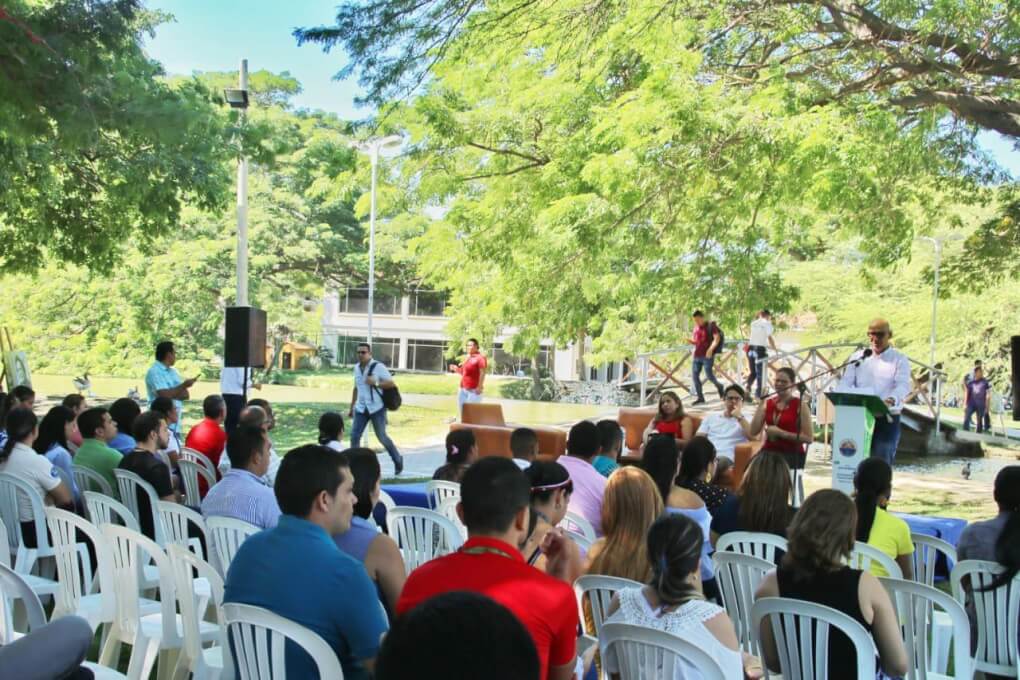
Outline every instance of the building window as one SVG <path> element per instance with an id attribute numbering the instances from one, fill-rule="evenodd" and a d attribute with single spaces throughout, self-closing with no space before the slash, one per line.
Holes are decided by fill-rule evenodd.
<path id="1" fill-rule="evenodd" d="M 494 343 L 490 360 L 491 370 L 494 374 L 524 376 L 529 375 L 532 367 L 532 358 L 513 356 L 503 350 L 503 343 Z M 551 345 L 541 345 L 536 357 L 539 368 L 545 368 L 551 372 L 553 368 L 554 350 Z"/>
<path id="2" fill-rule="evenodd" d="M 368 288 L 348 288 L 345 295 L 339 297 L 339 312 L 347 314 L 368 314 Z M 374 314 L 386 315 L 401 315 L 401 296 L 375 291 L 373 303 Z"/>
<path id="3" fill-rule="evenodd" d="M 378 361 L 393 369 L 398 366 L 399 356 L 399 349 L 400 343 L 399 338 L 391 338 L 375 337 L 371 343 L 373 360 Z"/>
<path id="4" fill-rule="evenodd" d="M 365 336 L 338 336 L 337 347 L 336 360 L 339 365 L 352 365 L 357 363 L 357 356 L 356 349 L 358 344 L 366 341 Z"/>
<path id="5" fill-rule="evenodd" d="M 446 368 L 445 356 L 446 352 L 446 343 L 442 341 L 408 339 L 408 368 L 412 370 L 438 372 L 444 372 Z"/>
<path id="6" fill-rule="evenodd" d="M 440 317 L 444 315 L 446 301 L 446 297 L 444 293 L 437 291 L 418 290 L 412 292 L 410 298 L 410 314 L 413 316 L 423 316 Z"/>

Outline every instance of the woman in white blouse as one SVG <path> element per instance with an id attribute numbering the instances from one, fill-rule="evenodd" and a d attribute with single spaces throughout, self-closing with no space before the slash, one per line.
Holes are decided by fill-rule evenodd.
<path id="1" fill-rule="evenodd" d="M 322 414 L 320 418 L 318 426 L 319 430 L 319 443 L 336 451 L 343 451 L 345 448 L 342 443 L 342 437 L 344 429 L 343 417 L 338 413 L 329 411 Z"/>
<path id="2" fill-rule="evenodd" d="M 696 522 L 681 514 L 667 514 L 655 521 L 648 532 L 647 547 L 652 569 L 651 585 L 621 590 L 613 599 L 608 610 L 606 623 L 626 623 L 662 630 L 679 636 L 693 643 L 713 657 L 719 664 L 726 678 L 742 678 L 744 673 L 741 653 L 733 624 L 723 608 L 704 599 L 701 586 L 700 562 L 704 534 Z M 703 677 L 697 668 L 681 660 L 672 680 L 699 680 Z M 605 661 L 606 669 L 614 679 L 619 677 L 619 662 L 611 651 Z"/>

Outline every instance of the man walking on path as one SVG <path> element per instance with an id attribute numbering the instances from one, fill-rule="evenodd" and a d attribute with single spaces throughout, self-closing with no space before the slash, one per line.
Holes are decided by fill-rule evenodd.
<path id="1" fill-rule="evenodd" d="M 766 345 L 770 346 L 773 350 L 777 349 L 773 334 L 773 327 L 771 321 L 771 312 L 767 309 L 762 309 L 756 319 L 751 323 L 749 344 L 747 353 L 750 370 L 750 375 L 746 384 L 748 397 L 753 383 L 757 382 L 755 392 L 756 398 L 760 400 L 762 396 L 764 378 L 766 370 L 768 353 Z M 751 403 L 750 397 L 747 402 Z"/>
<path id="2" fill-rule="evenodd" d="M 714 374 L 714 358 L 717 352 L 722 349 L 723 335 L 717 324 L 706 319 L 702 311 L 696 310 L 692 316 L 695 323 L 695 328 L 690 343 L 694 345 L 692 376 L 696 394 L 696 399 L 693 404 L 705 403 L 701 379 L 701 372 L 703 368 L 708 381 L 716 386 L 721 401 L 723 397 L 724 387 Z"/>
<path id="3" fill-rule="evenodd" d="M 354 421 L 351 430 L 351 448 L 360 447 L 360 438 L 370 420 L 376 436 L 388 453 L 394 465 L 394 474 L 399 475 L 403 469 L 403 458 L 386 432 L 387 415 L 382 398 L 382 390 L 396 386 L 386 365 L 372 359 L 371 348 L 367 343 L 358 343 L 357 348 L 358 361 L 353 370 L 355 383 L 348 416 Z"/>
<path id="4" fill-rule="evenodd" d="M 487 358 L 480 352 L 478 342 L 475 338 L 469 338 L 466 344 L 468 356 L 461 365 L 451 364 L 450 369 L 460 374 L 461 378 L 458 396 L 458 407 L 459 415 L 462 415 L 464 403 L 481 403 L 487 366 Z"/>

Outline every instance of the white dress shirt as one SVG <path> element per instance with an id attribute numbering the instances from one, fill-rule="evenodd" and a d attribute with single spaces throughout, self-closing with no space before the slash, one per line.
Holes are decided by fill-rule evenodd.
<path id="1" fill-rule="evenodd" d="M 889 410 L 894 414 L 899 414 L 903 406 L 903 401 L 910 391 L 910 367 L 908 358 L 892 347 L 888 347 L 879 354 L 873 354 L 856 365 L 852 364 L 847 367 L 838 388 L 871 388 L 877 396 L 884 400 L 891 397 L 895 401 Z M 851 358 L 859 358 L 864 352 L 860 350 Z"/>
<path id="2" fill-rule="evenodd" d="M 244 367 L 223 367 L 221 370 L 221 394 L 242 395 L 245 393 L 244 388 Z M 248 367 L 248 392 L 253 388 L 253 378 L 254 369 Z"/>
<path id="3" fill-rule="evenodd" d="M 735 460 L 735 447 L 740 444 L 749 442 L 749 440 L 737 418 L 720 413 L 713 413 L 706 416 L 695 434 L 706 436 L 716 448 L 717 455 L 728 458 L 732 461 Z"/>
<path id="4" fill-rule="evenodd" d="M 773 333 L 773 327 L 770 321 L 764 318 L 758 318 L 751 322 L 750 331 L 749 345 L 755 346 L 768 347 L 768 339 Z"/>

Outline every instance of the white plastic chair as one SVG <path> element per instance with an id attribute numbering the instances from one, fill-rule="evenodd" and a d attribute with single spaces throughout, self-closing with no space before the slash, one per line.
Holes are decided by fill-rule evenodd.
<path id="1" fill-rule="evenodd" d="M 221 575 L 225 578 L 230 564 L 234 556 L 245 539 L 261 530 L 260 528 L 238 519 L 225 517 L 211 516 L 206 519 L 207 538 L 210 552 L 215 559 L 210 561 L 217 566 Z"/>
<path id="2" fill-rule="evenodd" d="M 576 532 L 567 530 L 565 533 L 578 547 L 582 554 L 585 555 L 590 551 L 594 541 L 590 540 L 586 535 Z"/>
<path id="3" fill-rule="evenodd" d="M 204 561 L 207 557 L 202 547 L 202 541 L 197 537 L 190 537 L 189 532 L 189 525 L 193 525 L 201 534 L 207 546 L 208 540 L 206 526 L 204 519 L 200 514 L 185 506 L 175 502 L 160 501 L 157 506 L 160 519 L 162 523 L 168 546 L 172 544 L 180 545 L 192 551 Z"/>
<path id="4" fill-rule="evenodd" d="M 604 666 L 618 668 L 619 677 L 623 680 L 672 679 L 685 667 L 693 667 L 704 680 L 725 680 L 722 669 L 711 655 L 687 640 L 663 631 L 630 624 L 616 623 L 607 623 L 602 628 L 599 640 L 601 656 Z"/>
<path id="5" fill-rule="evenodd" d="M 9 538 L 5 523 L 4 523 L 0 517 L 0 565 L 11 567 L 10 558 L 11 552 Z"/>
<path id="6" fill-rule="evenodd" d="M 59 585 L 53 578 L 55 571 L 55 564 L 50 558 L 55 558 L 55 552 L 48 536 L 44 511 L 45 506 L 42 497 L 37 488 L 21 477 L 8 473 L 0 473 L 0 520 L 7 526 L 7 552 L 14 555 L 13 570 L 20 574 L 38 596 L 48 596 L 57 592 Z M 37 548 L 26 548 L 19 510 L 19 495 L 28 499 L 31 505 L 34 536 Z M 33 570 L 38 570 L 40 575 L 32 574 Z"/>
<path id="7" fill-rule="evenodd" d="M 241 680 L 285 680 L 285 642 L 290 641 L 306 652 L 317 666 L 318 677 L 342 680 L 343 673 L 335 652 L 322 638 L 312 631 L 292 621 L 263 608 L 235 603 L 227 603 L 223 606 L 225 623 L 232 645 L 234 665 Z"/>
<path id="8" fill-rule="evenodd" d="M 760 558 L 731 551 L 716 551 L 713 556 L 716 580 L 722 597 L 724 607 L 734 624 L 738 640 L 743 650 L 758 657 L 759 653 L 753 642 L 754 638 L 750 629 L 751 611 L 756 590 L 765 574 L 775 567 L 772 563 Z"/>
<path id="9" fill-rule="evenodd" d="M 599 639 L 603 624 L 607 616 L 607 612 L 613 597 L 619 591 L 630 588 L 642 588 L 641 583 L 625 578 L 594 574 L 580 576 L 573 584 L 579 615 L 585 634 Z M 590 618 L 585 615 L 585 606 L 586 602 L 590 613 Z"/>
<path id="10" fill-rule="evenodd" d="M 593 543 L 597 537 L 593 526 L 588 520 L 579 514 L 568 511 L 563 519 L 557 526 L 569 532 L 580 534 Z"/>
<path id="11" fill-rule="evenodd" d="M 406 570 L 408 574 L 422 564 L 432 559 L 452 552 L 460 547 L 463 542 L 460 532 L 456 525 L 438 512 L 414 507 L 396 506 L 387 515 L 387 522 L 390 536 L 396 541 L 404 560 Z"/>
<path id="12" fill-rule="evenodd" d="M 848 566 L 865 571 L 870 571 L 871 565 L 876 563 L 885 569 L 888 575 L 893 578 L 903 579 L 902 569 L 896 561 L 880 550 L 862 541 L 856 541 L 849 557 Z"/>
<path id="13" fill-rule="evenodd" d="M 467 540 L 467 530 L 461 521 L 456 511 L 456 508 L 460 501 L 460 497 L 448 497 L 441 502 L 437 511 L 452 522 L 458 529 L 463 539 Z"/>
<path id="14" fill-rule="evenodd" d="M 461 495 L 461 491 L 460 484 L 456 482 L 437 480 L 430 480 L 425 483 L 425 490 L 430 504 L 430 508 L 437 511 L 443 500 L 453 497 L 459 499 Z"/>
<path id="15" fill-rule="evenodd" d="M 216 467 L 206 455 L 194 449 L 186 447 L 181 447 L 179 454 L 179 461 L 184 460 L 200 465 L 215 481 L 217 474 Z M 224 454 L 221 458 L 227 458 Z"/>
<path id="16" fill-rule="evenodd" d="M 829 676 L 829 665 L 828 643 L 832 627 L 847 635 L 856 650 L 858 680 L 874 680 L 876 673 L 876 650 L 872 637 L 862 625 L 849 616 L 832 608 L 801 600 L 773 597 L 757 599 L 751 609 L 751 625 L 755 648 L 762 649 L 760 633 L 763 620 L 768 619 L 774 638 L 783 680 L 826 680 Z"/>
<path id="17" fill-rule="evenodd" d="M 93 469 L 83 466 L 72 464 L 72 476 L 77 487 L 82 493 L 89 491 L 95 491 L 113 497 L 115 493 L 108 480 L 102 475 Z"/>
<path id="18" fill-rule="evenodd" d="M 215 475 L 211 473 L 201 465 L 193 461 L 182 458 L 178 462 L 178 467 L 184 490 L 186 501 L 190 504 L 197 507 L 201 504 L 201 498 L 199 478 L 203 478 L 207 485 L 207 489 L 211 489 L 216 482 Z"/>
<path id="19" fill-rule="evenodd" d="M 385 509 L 384 517 L 388 515 L 389 511 L 396 507 L 396 504 L 392 497 L 384 490 L 380 489 L 378 504 L 381 504 Z M 377 525 L 379 532 L 383 530 L 385 523 L 385 518 L 382 524 L 377 521 Z M 375 521 L 375 514 L 373 511 L 373 518 Z"/>
<path id="20" fill-rule="evenodd" d="M 976 638 L 975 671 L 998 675 L 1020 676 L 1020 660 L 1018 656 L 1018 619 L 1020 615 L 1020 574 L 1016 575 L 1011 581 L 993 590 L 987 591 L 979 590 L 991 584 L 998 575 L 1004 572 L 1004 568 L 995 562 L 976 560 L 964 560 L 956 564 L 951 573 L 951 582 L 954 598 L 962 604 L 968 595 L 974 606 L 976 617 Z M 965 593 L 964 586 L 966 581 L 968 588 Z"/>
<path id="21" fill-rule="evenodd" d="M 787 540 L 780 536 L 763 532 L 748 532 L 738 531 L 724 534 L 720 536 L 715 547 L 716 552 L 725 551 L 731 551 L 759 558 L 774 564 L 776 563 L 776 550 L 785 552 L 787 548 Z"/>
<path id="22" fill-rule="evenodd" d="M 974 659 L 970 655 L 970 631 L 968 619 L 964 607 L 951 596 L 931 586 L 901 579 L 881 577 L 880 581 L 888 592 L 897 612 L 908 656 L 908 667 L 907 680 L 947 680 L 951 677 L 962 678 L 972 678 Z M 950 620 L 951 636 L 954 643 L 954 676 L 939 673 L 932 665 L 929 642 L 936 624 L 935 613 L 942 613 Z"/>
<path id="23" fill-rule="evenodd" d="M 95 492 L 85 491 L 84 495 L 87 513 L 92 524 L 98 527 L 108 523 L 126 527 L 140 533 L 140 527 L 137 519 L 128 507 L 111 497 Z M 142 581 L 144 589 L 149 590 L 157 588 L 159 584 L 159 575 L 156 566 L 152 564 L 146 563 L 142 567 Z"/>
<path id="24" fill-rule="evenodd" d="M 149 511 L 152 516 L 152 521 L 154 530 L 155 542 L 162 547 L 166 545 L 166 539 L 162 524 L 159 517 L 158 510 L 159 497 L 153 486 L 138 475 L 130 471 L 119 469 L 114 469 L 114 474 L 118 484 L 118 489 L 121 500 L 131 511 L 133 515 L 141 521 L 141 507 L 138 494 L 139 490 L 146 495 L 149 501 Z"/>
<path id="25" fill-rule="evenodd" d="M 941 539 L 919 533 L 911 533 L 911 539 L 915 547 L 913 555 L 913 580 L 929 586 L 934 586 L 935 574 L 938 558 L 940 554 L 944 555 L 947 561 L 947 566 L 951 567 L 957 560 L 957 554 L 955 546 Z"/>
<path id="26" fill-rule="evenodd" d="M 57 571 L 60 587 L 56 594 L 52 620 L 67 615 L 77 615 L 88 621 L 93 631 L 103 624 L 112 624 L 116 613 L 115 591 L 112 557 L 107 542 L 98 528 L 88 521 L 74 514 L 57 508 L 47 507 L 45 511 L 56 554 Z M 93 575 L 87 546 L 79 540 L 79 532 L 92 543 L 96 559 L 96 571 Z"/>
<path id="27" fill-rule="evenodd" d="M 175 585 L 183 631 L 183 646 L 175 668 L 174 677 L 185 677 L 190 672 L 192 680 L 216 680 L 223 674 L 225 657 L 230 655 L 224 653 L 225 629 L 223 625 L 223 580 L 213 567 L 183 545 L 172 543 L 166 548 L 174 571 Z M 203 648 L 200 627 L 210 600 L 214 607 L 221 634 L 218 645 Z M 209 584 L 209 596 L 201 595 L 200 578 Z"/>

